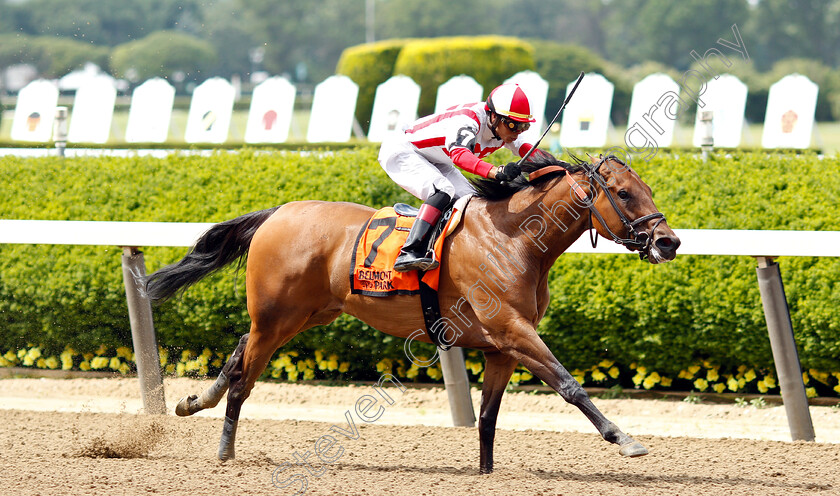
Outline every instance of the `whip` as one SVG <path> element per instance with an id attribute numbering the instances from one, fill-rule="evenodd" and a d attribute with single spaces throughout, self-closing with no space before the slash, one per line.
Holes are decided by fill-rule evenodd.
<path id="1" fill-rule="evenodd" d="M 557 112 L 540 137 L 530 150 L 520 159 L 517 165 L 521 165 L 532 153 L 532 152 L 538 148 L 539 144 L 546 135 L 572 97 L 584 77 L 584 72 L 581 72 L 576 82 L 558 111 Z"/>

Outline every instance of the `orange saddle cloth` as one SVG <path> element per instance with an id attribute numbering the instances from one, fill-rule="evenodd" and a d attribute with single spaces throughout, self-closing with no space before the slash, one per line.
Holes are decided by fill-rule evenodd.
<path id="1" fill-rule="evenodd" d="M 398 214 L 393 207 L 385 207 L 375 213 L 362 227 L 357 238 L 351 260 L 350 275 L 351 293 L 372 296 L 411 295 L 420 294 L 420 281 L 417 271 L 397 272 L 393 270 L 394 264 L 413 224 L 415 217 Z M 456 204 L 434 246 L 435 257 L 438 261 L 442 260 L 444 239 L 454 228 L 460 219 L 460 214 L 466 204 L 466 201 Z M 423 273 L 423 282 L 434 290 L 438 289 L 439 268 Z"/>

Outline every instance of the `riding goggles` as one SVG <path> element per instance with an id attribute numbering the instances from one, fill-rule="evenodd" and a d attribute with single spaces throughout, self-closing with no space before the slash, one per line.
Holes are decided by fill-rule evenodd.
<path id="1" fill-rule="evenodd" d="M 500 123 L 511 131 L 518 133 L 524 132 L 530 128 L 530 122 L 524 122 L 516 121 L 505 116 L 500 116 Z"/>

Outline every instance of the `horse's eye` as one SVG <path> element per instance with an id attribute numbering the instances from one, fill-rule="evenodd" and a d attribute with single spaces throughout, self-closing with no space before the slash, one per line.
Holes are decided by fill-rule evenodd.
<path id="1" fill-rule="evenodd" d="M 629 199 L 630 198 L 630 194 L 625 190 L 620 190 L 617 194 L 620 199 L 625 200 Z"/>

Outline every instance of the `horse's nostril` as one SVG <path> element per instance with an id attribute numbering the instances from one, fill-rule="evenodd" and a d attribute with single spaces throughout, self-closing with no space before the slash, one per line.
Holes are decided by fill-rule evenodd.
<path id="1" fill-rule="evenodd" d="M 664 236 L 659 238 L 655 241 L 655 245 L 659 250 L 667 252 L 674 251 L 678 248 L 680 243 L 679 239 L 667 236 Z"/>

